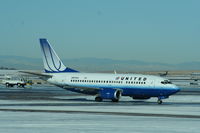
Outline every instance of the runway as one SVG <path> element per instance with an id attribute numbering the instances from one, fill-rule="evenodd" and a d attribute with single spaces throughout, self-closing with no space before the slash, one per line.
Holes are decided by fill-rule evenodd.
<path id="1" fill-rule="evenodd" d="M 195 91 L 191 92 L 184 89 L 184 92 L 172 96 L 168 99 L 166 99 L 162 105 L 157 105 L 156 98 L 144 101 L 139 101 L 133 100 L 129 97 L 123 97 L 120 102 L 116 103 L 110 102 L 109 100 L 102 102 L 95 102 L 93 96 L 88 96 L 70 92 L 53 86 L 33 86 L 30 88 L 6 88 L 2 86 L 0 88 L 0 132 L 10 133 L 13 132 L 34 132 L 32 133 L 39 132 L 70 132 L 74 133 L 83 132 L 91 133 L 98 132 L 144 132 L 148 133 L 163 132 L 178 132 L 182 133 L 187 132 L 191 132 L 196 133 L 200 131 L 199 123 L 200 121 L 200 96 L 198 92 L 194 95 Z"/>

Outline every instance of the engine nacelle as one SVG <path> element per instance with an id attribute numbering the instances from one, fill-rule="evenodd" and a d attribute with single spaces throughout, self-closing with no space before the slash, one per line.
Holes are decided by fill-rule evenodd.
<path id="1" fill-rule="evenodd" d="M 103 88 L 105 89 L 101 89 L 99 93 L 101 98 L 103 99 L 107 99 L 118 100 L 120 99 L 122 92 L 121 90 L 115 89 L 105 88 L 107 89 Z"/>

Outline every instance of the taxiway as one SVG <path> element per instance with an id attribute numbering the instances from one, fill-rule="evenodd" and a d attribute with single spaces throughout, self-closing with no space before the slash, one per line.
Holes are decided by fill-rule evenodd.
<path id="1" fill-rule="evenodd" d="M 172 96 L 168 99 L 166 99 L 162 105 L 157 105 L 156 98 L 144 101 L 139 101 L 133 100 L 129 97 L 123 97 L 120 102 L 114 103 L 109 101 L 101 102 L 95 102 L 93 96 L 88 96 L 70 92 L 53 86 L 35 86 L 28 88 L 6 88 L 2 86 L 0 90 L 0 132 L 6 132 L 10 133 L 13 132 L 17 133 L 34 132 L 73 132 L 71 133 L 84 132 L 90 133 L 99 132 L 146 132 L 150 133 L 163 132 L 174 132 L 179 133 L 189 132 L 198 133 L 200 130 L 199 124 L 200 120 L 200 96 L 198 92 L 194 96 L 195 90 L 193 89 L 192 93 L 186 89 L 181 93 Z"/>

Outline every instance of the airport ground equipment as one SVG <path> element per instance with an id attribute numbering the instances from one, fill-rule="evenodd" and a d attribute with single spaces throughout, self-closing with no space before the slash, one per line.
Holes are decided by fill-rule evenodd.
<path id="1" fill-rule="evenodd" d="M 7 87 L 14 87 L 15 86 L 24 88 L 26 84 L 26 82 L 21 79 L 22 80 L 19 80 L 15 79 L 17 80 L 12 79 L 14 80 L 10 79 L 4 79 L 3 81 L 2 79 L 2 84 L 3 84 Z"/>

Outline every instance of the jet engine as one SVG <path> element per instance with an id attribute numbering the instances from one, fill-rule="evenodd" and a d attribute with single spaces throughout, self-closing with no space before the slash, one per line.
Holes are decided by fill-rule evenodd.
<path id="1" fill-rule="evenodd" d="M 103 99 L 110 99 L 114 102 L 118 102 L 122 94 L 122 91 L 118 89 L 114 89 L 106 88 L 107 89 L 103 88 L 105 89 L 101 89 L 99 93 L 100 97 Z"/>

